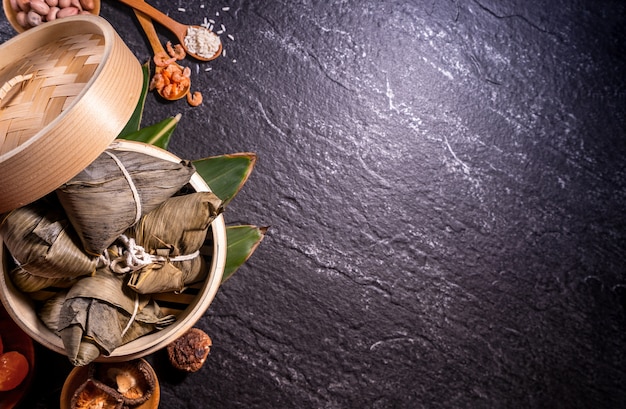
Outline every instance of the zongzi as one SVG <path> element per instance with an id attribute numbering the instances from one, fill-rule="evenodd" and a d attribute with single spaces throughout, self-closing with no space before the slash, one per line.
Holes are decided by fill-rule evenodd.
<path id="1" fill-rule="evenodd" d="M 199 250 L 204 244 L 210 224 L 223 210 L 223 201 L 211 192 L 198 192 L 170 198 L 154 210 L 144 215 L 137 224 L 127 231 L 127 235 L 152 256 L 152 263 L 132 272 L 127 285 L 142 294 L 157 293 L 171 291 L 182 291 L 186 285 L 200 281 L 207 277 L 208 269 L 204 259 Z"/>
<path id="2" fill-rule="evenodd" d="M 61 307 L 50 306 L 47 310 L 51 314 L 58 314 L 58 317 L 47 317 L 43 322 L 57 323 L 57 330 L 62 339 L 65 351 L 73 365 L 80 366 L 90 363 L 101 354 L 109 355 L 118 347 L 141 336 L 170 324 L 174 321 L 174 317 L 163 315 L 158 306 L 150 297 L 137 294 L 125 286 L 124 276 L 115 274 L 108 268 L 99 268 L 93 275 L 82 278 L 70 288 L 65 296 Z"/>
<path id="3" fill-rule="evenodd" d="M 14 286 L 21 291 L 27 293 L 33 293 L 46 288 L 54 286 L 54 287 L 63 288 L 70 287 L 75 282 L 75 278 L 59 277 L 51 278 L 34 275 L 25 270 L 21 267 L 17 266 L 9 272 L 9 276 Z"/>
<path id="4" fill-rule="evenodd" d="M 189 161 L 173 162 L 139 152 L 110 149 L 105 151 L 91 164 L 72 179 L 57 189 L 57 194 L 86 251 L 99 256 L 122 233 L 137 222 L 142 215 L 152 210 L 187 184 L 196 169 Z"/>
<path id="5" fill-rule="evenodd" d="M 72 278 L 83 275 L 91 274 L 96 268 L 98 258 L 84 252 L 79 239 L 55 197 L 46 197 L 30 204 L 16 209 L 5 215 L 0 224 L 0 233 L 9 252 L 18 266 L 33 275 L 49 278 Z"/>

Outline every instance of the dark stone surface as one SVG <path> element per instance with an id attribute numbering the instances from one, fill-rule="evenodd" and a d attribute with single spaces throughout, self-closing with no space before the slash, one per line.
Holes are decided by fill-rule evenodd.
<path id="1" fill-rule="evenodd" d="M 260 161 L 248 183 L 226 212 L 228 224 L 249 223 L 272 226 L 264 242 L 245 266 L 223 286 L 199 326 L 211 335 L 215 346 L 201 371 L 185 376 L 171 371 L 159 353 L 151 357 L 161 379 L 162 408 L 614 408 L 626 406 L 626 254 L 626 75 L 626 4 L 622 1 L 318 1 L 215 2 L 151 0 L 153 4 L 185 23 L 201 23 L 205 16 L 223 23 L 235 40 L 224 39 L 227 55 L 212 63 L 187 62 L 193 69 L 192 86 L 205 94 L 200 108 L 148 98 L 145 124 L 182 112 L 183 116 L 170 149 L 185 159 L 242 151 L 256 151 Z M 40 350 L 39 382 L 26 407 L 55 407 L 68 365 L 62 357 Z M 106 0 L 101 10 L 142 62 L 150 57 L 148 45 L 128 7 Z M 0 27 L 2 41 L 14 34 L 4 19 Z"/>

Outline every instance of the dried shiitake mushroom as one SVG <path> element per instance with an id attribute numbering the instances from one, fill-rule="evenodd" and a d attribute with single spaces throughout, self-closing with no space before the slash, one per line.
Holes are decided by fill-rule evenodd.
<path id="1" fill-rule="evenodd" d="M 173 342 L 167 346 L 167 354 L 173 367 L 182 371 L 189 372 L 196 372 L 201 368 L 210 352 L 212 343 L 211 339 L 207 333 L 198 328 L 191 328 Z"/>
<path id="2" fill-rule="evenodd" d="M 198 328 L 192 328 L 180 337 L 167 346 L 167 350 L 170 362 L 177 369 L 188 372 L 196 372 L 202 367 L 209 353 L 212 342 L 211 338 L 205 332 Z"/>
<path id="3" fill-rule="evenodd" d="M 157 380 L 146 361 L 138 359 L 126 362 L 114 363 L 96 363 L 92 364 L 92 378 L 100 381 L 117 392 L 121 395 L 125 406 L 133 407 L 141 404 L 148 400 L 155 391 Z"/>
<path id="4" fill-rule="evenodd" d="M 122 409 L 124 403 L 121 394 L 99 381 L 89 378 L 75 391 L 71 399 L 71 409 L 89 409 L 93 408 L 110 409 Z"/>

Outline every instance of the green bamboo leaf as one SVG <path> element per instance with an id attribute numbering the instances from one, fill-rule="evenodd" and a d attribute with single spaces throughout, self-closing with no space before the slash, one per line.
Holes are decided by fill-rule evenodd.
<path id="1" fill-rule="evenodd" d="M 251 225 L 238 225 L 236 226 L 226 226 L 227 240 L 227 252 L 225 266 L 222 283 L 232 276 L 235 271 L 249 259 L 264 238 L 269 227 L 259 227 Z"/>
<path id="2" fill-rule="evenodd" d="M 139 100 L 133 113 L 131 117 L 127 123 L 118 136 L 118 137 L 123 139 L 126 135 L 130 134 L 139 130 L 141 122 L 145 104 L 145 102 L 148 91 L 150 76 L 150 65 L 148 61 L 142 66 L 143 76 L 143 85 L 141 94 Z"/>
<path id="3" fill-rule="evenodd" d="M 241 189 L 250 175 L 256 163 L 257 156 L 254 153 L 244 152 L 211 157 L 192 161 L 195 167 L 197 172 L 206 182 L 214 193 L 223 200 L 225 205 L 231 201 Z"/>
<path id="4" fill-rule="evenodd" d="M 123 137 L 123 139 L 142 142 L 160 147 L 160 148 L 167 149 L 171 136 L 177 125 L 182 114 L 179 114 L 174 117 L 170 117 L 155 124 L 142 128 Z"/>

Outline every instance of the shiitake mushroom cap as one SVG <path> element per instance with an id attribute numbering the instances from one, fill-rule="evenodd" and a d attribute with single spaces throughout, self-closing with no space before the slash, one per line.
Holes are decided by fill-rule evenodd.
<path id="1" fill-rule="evenodd" d="M 91 378 L 89 378 L 78 387 L 72 396 L 70 405 L 71 409 L 86 409 L 94 407 L 100 407 L 108 409 L 122 409 L 124 404 L 123 398 L 121 394 L 112 388 L 103 383 Z"/>
<path id="2" fill-rule="evenodd" d="M 142 359 L 137 359 L 125 362 L 111 363 L 102 362 L 100 363 L 93 363 L 90 369 L 91 375 L 90 377 L 101 382 L 111 388 L 117 391 L 122 397 L 124 405 L 132 407 L 140 405 L 150 399 L 155 390 L 157 382 L 156 376 L 147 362 Z"/>

